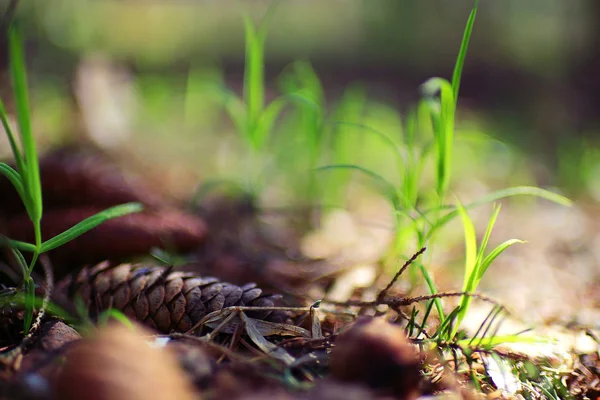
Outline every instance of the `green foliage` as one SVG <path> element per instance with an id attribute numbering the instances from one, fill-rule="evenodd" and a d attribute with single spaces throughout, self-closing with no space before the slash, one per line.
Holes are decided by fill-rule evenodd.
<path id="1" fill-rule="evenodd" d="M 485 255 L 486 248 L 494 225 L 500 211 L 500 206 L 495 206 L 494 211 L 490 219 L 486 230 L 480 244 L 479 248 L 477 248 L 477 238 L 473 222 L 464 208 L 459 202 L 458 209 L 464 229 L 465 241 L 465 270 L 462 290 L 465 294 L 461 296 L 459 308 L 451 335 L 447 340 L 450 341 L 454 338 L 462 321 L 465 317 L 468 311 L 472 299 L 468 294 L 475 292 L 481 279 L 493 261 L 504 251 L 513 244 L 525 242 L 517 239 L 511 239 L 504 242 L 492 250 L 489 254 Z"/>
<path id="2" fill-rule="evenodd" d="M 0 119 L 7 134 L 16 165 L 16 170 L 5 163 L 0 163 L 0 174 L 4 175 L 15 188 L 23 203 L 33 226 L 35 237 L 35 243 L 27 243 L 0 237 L 0 244 L 10 247 L 22 271 L 25 296 L 24 334 L 28 332 L 31 326 L 35 304 L 35 284 L 31 276 L 32 271 L 40 254 L 51 250 L 62 245 L 86 232 L 107 220 L 141 210 L 142 206 L 136 203 L 125 204 L 111 208 L 88 218 L 62 233 L 46 241 L 42 241 L 41 224 L 43 212 L 43 206 L 38 156 L 31 126 L 31 120 L 29 110 L 29 100 L 25 64 L 22 43 L 18 28 L 13 24 L 9 29 L 9 53 L 10 61 L 9 66 L 16 108 L 16 114 L 19 131 L 20 147 L 17 141 L 8 121 L 8 116 L 3 102 L 0 99 Z M 31 252 L 32 256 L 28 266 L 22 251 Z"/>
<path id="3" fill-rule="evenodd" d="M 451 185 L 453 146 L 455 139 L 455 117 L 462 72 L 479 2 L 475 1 L 467 22 L 451 82 L 442 78 L 431 78 L 422 85 L 422 99 L 416 108 L 409 112 L 404 122 L 404 129 L 394 137 L 373 129 L 365 129 L 369 134 L 377 136 L 393 154 L 401 181 L 399 185 L 375 171 L 366 167 L 349 163 L 327 165 L 317 170 L 322 171 L 340 170 L 354 171 L 367 177 L 388 200 L 395 210 L 396 220 L 396 238 L 385 261 L 390 268 L 400 256 L 409 250 L 407 244 L 416 242 L 417 248 L 429 245 L 438 231 L 457 216 L 461 216 L 465 231 L 466 251 L 465 272 L 463 292 L 473 292 L 492 262 L 508 247 L 521 241 L 515 239 L 507 241 L 486 255 L 485 251 L 499 208 L 495 209 L 479 248 L 473 224 L 466 212 L 467 209 L 516 195 L 536 196 L 568 206 L 571 202 L 563 196 L 538 188 L 525 186 L 504 189 L 491 193 L 470 204 L 454 206 L 445 205 L 444 201 Z M 459 306 L 446 316 L 440 298 L 433 299 L 441 320 L 437 334 L 445 340 L 453 339 L 468 310 L 471 298 L 464 294 Z M 432 295 L 437 293 L 435 282 L 427 268 L 416 263 Z M 424 187 L 419 184 L 426 179 L 424 175 L 428 165 L 433 165 L 433 187 Z M 429 314 L 429 310 L 423 321 L 423 326 Z"/>

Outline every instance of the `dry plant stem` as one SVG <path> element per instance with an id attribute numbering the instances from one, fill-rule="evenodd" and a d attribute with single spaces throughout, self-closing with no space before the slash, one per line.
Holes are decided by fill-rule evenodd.
<path id="1" fill-rule="evenodd" d="M 385 288 L 381 291 L 377 297 L 377 301 L 383 301 L 389 291 L 407 268 L 422 254 L 426 251 L 426 247 L 423 247 L 417 252 L 407 261 L 404 264 Z"/>
<path id="2" fill-rule="evenodd" d="M 390 307 L 396 307 L 407 306 L 416 303 L 440 298 L 451 297 L 459 297 L 464 295 L 475 298 L 494 305 L 500 307 L 510 314 L 506 308 L 497 301 L 487 296 L 478 293 L 456 292 L 444 292 L 436 294 L 411 297 L 395 298 L 371 301 L 355 301 L 351 300 L 343 302 L 339 302 L 326 300 L 322 302 L 337 306 L 354 307 L 375 307 L 381 305 L 386 305 Z"/>

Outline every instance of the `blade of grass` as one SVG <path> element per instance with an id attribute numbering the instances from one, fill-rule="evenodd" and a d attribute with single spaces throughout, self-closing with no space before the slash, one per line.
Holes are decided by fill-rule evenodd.
<path id="1" fill-rule="evenodd" d="M 279 97 L 267 105 L 259 117 L 256 123 L 254 138 L 254 142 L 257 148 L 263 148 L 266 142 L 274 124 L 284 107 L 289 100 L 285 97 Z"/>
<path id="2" fill-rule="evenodd" d="M 425 95 L 433 98 L 439 92 L 439 102 L 440 106 L 439 121 L 436 116 L 438 114 L 432 106 L 430 107 L 434 128 L 436 147 L 437 151 L 436 158 L 436 182 L 438 197 L 442 200 L 449 185 L 451 165 L 452 149 L 454 134 L 454 124 L 455 100 L 451 84 L 447 80 L 440 78 L 431 78 L 422 85 L 423 91 Z"/>
<path id="3" fill-rule="evenodd" d="M 256 148 L 254 133 L 254 127 L 262 111 L 264 104 L 264 44 L 261 40 L 262 36 L 258 34 L 254 23 L 248 14 L 243 14 L 244 21 L 246 45 L 244 83 L 243 94 L 248 114 L 248 125 L 245 132 L 247 133 L 249 141 Z"/>
<path id="4" fill-rule="evenodd" d="M 24 175 L 27 178 L 22 178 L 31 202 L 31 217 L 34 227 L 38 226 L 42 216 L 42 198 L 40 177 L 37 153 L 31 127 L 31 121 L 29 111 L 29 99 L 26 75 L 26 70 L 21 38 L 17 27 L 13 24 L 9 29 L 9 42 L 10 70 L 14 93 L 17 117 L 23 149 L 25 157 L 26 171 Z M 38 228 L 36 231 L 36 245 L 41 244 L 41 236 Z"/>
<path id="5" fill-rule="evenodd" d="M 15 259 L 21 270 L 22 274 L 24 278 L 27 276 L 27 272 L 28 266 L 27 268 L 27 263 L 23 255 L 18 249 L 12 248 L 10 249 Z"/>
<path id="6" fill-rule="evenodd" d="M 460 202 L 458 202 L 457 207 L 463 224 L 465 244 L 465 264 L 463 281 L 462 292 L 466 293 L 470 293 L 475 285 L 474 282 L 476 276 L 478 275 L 476 270 L 477 266 L 476 262 L 478 257 L 477 252 L 477 238 L 473 222 Z M 455 336 L 460 324 L 464 318 L 468 309 L 471 300 L 471 296 L 462 295 L 460 299 L 459 310 L 457 314 L 456 323 L 451 334 L 451 338 Z"/>
<path id="7" fill-rule="evenodd" d="M 35 306 L 35 284 L 32 278 L 30 276 L 25 279 L 24 283 L 25 289 L 25 299 L 24 306 L 25 304 L 24 327 L 24 334 L 27 334 L 30 330 L 33 319 L 33 314 Z"/>
<path id="8" fill-rule="evenodd" d="M 493 347 L 499 344 L 508 343 L 536 344 L 549 344 L 554 343 L 554 340 L 550 338 L 537 336 L 511 335 L 502 335 L 498 336 L 491 336 L 483 338 L 479 342 L 478 346 L 485 347 Z M 461 339 L 456 342 L 459 346 L 467 347 L 472 339 Z"/>
<path id="9" fill-rule="evenodd" d="M 8 179 L 15 189 L 23 202 L 26 206 L 26 196 L 22 180 L 18 172 L 16 171 L 6 163 L 0 162 L 0 174 L 3 175 Z"/>
<path id="10" fill-rule="evenodd" d="M 11 129 L 8 120 L 8 116 L 4 104 L 0 98 L 0 119 L 7 135 L 16 164 L 17 165 L 17 169 L 23 173 L 25 173 L 25 166 L 22 157 L 21 152 L 18 146 L 13 133 Z"/>
<path id="11" fill-rule="evenodd" d="M 37 250 L 36 246 L 33 244 L 28 243 L 10 239 L 0 235 L 0 246 L 5 246 L 11 248 L 17 249 L 21 251 L 34 252 Z"/>
<path id="12" fill-rule="evenodd" d="M 561 205 L 570 206 L 573 202 L 565 197 L 555 193 L 540 188 L 527 186 L 516 187 L 499 190 L 482 197 L 482 198 L 463 207 L 468 210 L 479 206 L 506 198 L 521 195 L 538 197 Z M 439 218 L 431 228 L 427 235 L 428 239 L 439 229 L 459 215 L 459 211 L 456 208 L 444 216 Z M 442 210 L 451 210 L 455 206 L 442 206 L 444 207 L 433 208 L 423 212 L 424 215 L 439 212 Z"/>
<path id="13" fill-rule="evenodd" d="M 114 308 L 110 308 L 100 313 L 97 319 L 97 325 L 101 327 L 103 326 L 107 326 L 109 319 L 111 318 L 119 322 L 131 330 L 135 330 L 135 326 L 127 316 L 122 312 Z"/>
<path id="14" fill-rule="evenodd" d="M 503 252 L 509 247 L 515 244 L 522 244 L 527 242 L 517 239 L 511 239 L 504 242 L 497 247 L 484 258 L 479 269 L 479 279 L 481 279 L 493 261 Z"/>
<path id="15" fill-rule="evenodd" d="M 476 265 L 480 265 L 482 261 L 484 254 L 486 248 L 490 238 L 493 226 L 494 226 L 500 211 L 502 205 L 497 205 L 495 204 L 493 208 L 493 212 L 488 222 L 487 228 L 481 241 L 479 250 L 477 256 Z M 480 275 L 482 274 L 477 274 Z"/>
<path id="16" fill-rule="evenodd" d="M 399 196 L 394 185 L 393 185 L 384 178 L 371 170 L 356 165 L 348 164 L 336 164 L 334 165 L 329 165 L 317 168 L 316 171 L 341 170 L 345 169 L 358 171 L 372 178 L 378 185 L 380 190 L 392 204 L 395 210 L 401 210 L 402 208 Z"/>
<path id="17" fill-rule="evenodd" d="M 468 18 L 460 48 L 453 73 L 452 80 L 452 85 L 454 97 L 455 100 L 458 101 L 458 97 L 460 85 L 461 77 L 465 59 L 477 12 L 479 0 L 475 0 L 473 7 Z"/>
<path id="18" fill-rule="evenodd" d="M 122 205 L 116 206 L 105 210 L 85 219 L 64 232 L 44 242 L 41 247 L 41 252 L 46 252 L 56 248 L 74 239 L 97 226 L 108 220 L 129 214 L 142 211 L 144 207 L 139 203 L 127 203 Z"/>

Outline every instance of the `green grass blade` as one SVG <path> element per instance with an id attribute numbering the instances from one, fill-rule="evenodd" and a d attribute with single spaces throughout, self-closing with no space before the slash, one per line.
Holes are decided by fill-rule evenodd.
<path id="1" fill-rule="evenodd" d="M 255 149 L 257 145 L 254 131 L 256 124 L 264 106 L 264 42 L 261 35 L 258 35 L 254 24 L 250 16 L 244 14 L 245 38 L 246 42 L 245 53 L 245 61 L 244 84 L 243 94 L 248 113 L 248 124 L 246 131 L 249 140 L 253 145 Z"/>
<path id="2" fill-rule="evenodd" d="M 268 106 L 265 107 L 258 120 L 255 129 L 254 142 L 257 148 L 262 148 L 266 142 L 272 129 L 272 128 L 288 101 L 287 97 L 279 97 L 271 102 Z"/>
<path id="3" fill-rule="evenodd" d="M 526 242 L 518 239 L 511 239 L 504 242 L 498 246 L 484 258 L 479 269 L 479 275 L 478 279 L 481 279 L 493 261 L 503 252 L 509 247 L 515 244 L 520 243 L 524 243 Z"/>
<path id="4" fill-rule="evenodd" d="M 472 276 L 476 266 L 477 256 L 477 239 L 474 225 L 472 220 L 465 209 L 459 202 L 457 208 L 463 225 L 465 244 L 465 271 L 462 292 L 469 292 L 471 289 L 468 284 L 470 277 Z"/>
<path id="5" fill-rule="evenodd" d="M 434 334 L 431 338 L 438 338 L 444 341 L 449 341 L 449 336 L 448 332 L 449 332 L 452 325 L 456 319 L 457 315 L 460 310 L 460 307 L 455 307 L 441 322 L 439 326 Z"/>
<path id="6" fill-rule="evenodd" d="M 515 196 L 532 196 L 541 198 L 561 205 L 568 206 L 572 206 L 572 201 L 565 197 L 556 193 L 536 187 L 524 186 L 516 187 L 499 190 L 482 197 L 482 198 L 463 207 L 468 210 L 488 203 Z M 439 229 L 455 218 L 459 213 L 457 209 L 452 210 L 453 206 L 446 206 L 441 208 L 435 208 L 424 211 L 424 215 L 434 214 L 442 209 L 451 210 L 450 212 L 437 220 L 434 226 L 433 225 L 427 235 L 427 240 Z"/>
<path id="7" fill-rule="evenodd" d="M 11 251 L 15 259 L 21 270 L 24 281 L 28 276 L 28 268 L 27 263 L 23 255 L 19 250 L 15 248 L 11 248 Z"/>
<path id="8" fill-rule="evenodd" d="M 17 169 L 23 173 L 25 173 L 25 166 L 23 162 L 22 155 L 8 121 L 8 116 L 4 104 L 0 98 L 0 119 L 8 138 L 11 148 L 17 167 Z"/>
<path id="9" fill-rule="evenodd" d="M 129 214 L 142 211 L 144 207 L 139 203 L 128 203 L 117 206 L 107 209 L 92 216 L 75 225 L 66 231 L 44 242 L 41 247 L 41 252 L 46 252 L 56 248 L 74 239 L 90 230 L 108 220 Z"/>
<path id="10" fill-rule="evenodd" d="M 28 333 L 31 327 L 35 305 L 35 283 L 31 277 L 27 277 L 24 282 L 25 290 L 24 309 L 25 307 L 24 324 L 24 336 Z"/>
<path id="11" fill-rule="evenodd" d="M 479 266 L 481 263 L 485 253 L 486 248 L 494 226 L 500 211 L 501 207 L 500 205 L 494 205 L 493 213 L 488 222 L 487 228 L 481 241 L 480 246 L 477 257 L 476 265 Z M 480 275 L 482 274 L 477 274 Z"/>
<path id="12" fill-rule="evenodd" d="M 6 163 L 0 162 L 0 174 L 5 176 L 10 182 L 13 186 L 17 192 L 19 196 L 27 208 L 27 200 L 25 190 L 20 176 L 18 172 L 16 171 Z"/>
<path id="13" fill-rule="evenodd" d="M 36 246 L 33 244 L 19 241 L 10 239 L 5 237 L 5 236 L 0 235 L 0 246 L 5 246 L 5 247 L 17 249 L 21 251 L 34 252 L 36 251 Z"/>
<path id="14" fill-rule="evenodd" d="M 476 279 L 477 275 L 477 238 L 473 222 L 466 210 L 459 202 L 457 207 L 464 228 L 465 248 L 465 265 L 462 292 L 471 293 L 477 284 Z M 471 297 L 463 294 L 460 299 L 459 309 L 451 337 L 454 337 L 458 329 L 468 310 L 471 301 Z"/>
<path id="15" fill-rule="evenodd" d="M 248 135 L 248 126 L 249 122 L 248 111 L 243 101 L 236 95 L 228 90 L 224 89 L 223 98 L 223 105 L 227 113 L 231 119 L 237 131 L 247 143 L 251 145 L 251 139 Z"/>
<path id="16" fill-rule="evenodd" d="M 432 295 L 438 294 L 438 291 L 434 281 L 426 267 L 420 263 L 419 267 L 422 274 L 425 280 L 429 290 Z M 435 297 L 434 301 L 440 320 L 444 320 L 445 316 L 441 299 Z"/>
<path id="17" fill-rule="evenodd" d="M 440 78 L 431 78 L 422 85 L 423 94 L 433 99 L 439 92 L 439 107 L 440 105 L 439 120 L 433 103 L 429 101 L 432 121 L 434 128 L 434 134 L 436 145 L 436 187 L 439 198 L 443 199 L 445 193 L 449 185 L 450 177 L 452 151 L 454 136 L 454 124 L 455 102 L 452 86 L 447 80 Z"/>
<path id="18" fill-rule="evenodd" d="M 394 185 L 378 174 L 366 168 L 350 164 L 335 164 L 333 165 L 329 165 L 317 168 L 316 171 L 347 170 L 355 170 L 371 178 L 377 184 L 380 191 L 392 204 L 395 210 L 402 210 L 400 199 Z"/>
<path id="19" fill-rule="evenodd" d="M 283 75 L 281 80 L 284 93 L 291 95 L 298 94 L 305 100 L 299 103 L 305 107 L 298 107 L 300 129 L 307 138 L 311 153 L 311 159 L 315 160 L 323 139 L 322 130 L 322 124 L 325 105 L 325 101 L 324 90 L 320 80 L 310 63 L 303 61 L 296 61 L 290 65 L 291 71 Z"/>
<path id="20" fill-rule="evenodd" d="M 478 340 L 478 347 L 493 347 L 500 344 L 507 343 L 535 344 L 550 344 L 554 342 L 554 340 L 550 338 L 538 336 L 512 335 L 502 335 L 498 336 L 491 336 L 483 338 L 480 340 Z M 469 343 L 472 339 L 465 339 L 457 341 L 457 344 L 463 347 L 468 347 Z"/>
<path id="21" fill-rule="evenodd" d="M 12 25 L 9 30 L 9 42 L 10 70 L 14 92 L 15 101 L 17 113 L 17 118 L 25 159 L 26 169 L 25 178 L 22 177 L 24 183 L 31 202 L 31 212 L 30 216 L 35 224 L 39 224 L 42 214 L 42 197 L 38 157 L 31 127 L 31 121 L 29 111 L 29 98 L 27 85 L 26 70 L 21 38 L 16 26 Z"/>
<path id="22" fill-rule="evenodd" d="M 462 72 L 472 31 L 476 16 L 479 0 L 475 0 L 474 4 L 468 19 L 463 36 L 463 37 L 453 73 L 452 80 L 452 85 L 454 98 L 457 102 L 458 97 Z"/>
<path id="23" fill-rule="evenodd" d="M 121 323 L 126 327 L 131 330 L 135 330 L 135 326 L 127 316 L 122 312 L 114 308 L 110 308 L 100 313 L 97 319 L 97 325 L 100 327 L 107 326 L 110 318 L 111 318 Z"/>
<path id="24" fill-rule="evenodd" d="M 327 123 L 333 126 L 346 127 L 352 127 L 359 128 L 365 132 L 376 136 L 392 151 L 394 155 L 397 160 L 397 166 L 399 171 L 402 171 L 404 169 L 404 165 L 406 161 L 402 153 L 400 148 L 389 136 L 382 132 L 372 127 L 362 123 L 349 121 L 334 120 Z M 339 133 L 340 131 L 336 130 L 336 133 Z M 345 131 L 341 131 L 342 133 L 345 133 Z"/>

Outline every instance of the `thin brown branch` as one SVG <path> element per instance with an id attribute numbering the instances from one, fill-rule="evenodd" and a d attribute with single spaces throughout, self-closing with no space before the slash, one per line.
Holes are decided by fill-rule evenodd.
<path id="1" fill-rule="evenodd" d="M 402 274 L 418 257 L 426 251 L 426 247 L 423 247 L 417 252 L 407 261 L 404 264 L 389 283 L 377 296 L 377 301 L 382 302 L 388 292 L 396 282 Z"/>

